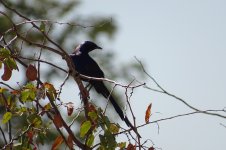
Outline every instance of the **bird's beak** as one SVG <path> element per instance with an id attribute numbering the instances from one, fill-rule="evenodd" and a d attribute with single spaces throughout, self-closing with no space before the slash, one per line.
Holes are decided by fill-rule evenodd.
<path id="1" fill-rule="evenodd" d="M 102 48 L 98 46 L 97 47 L 96 49 L 98 49 L 102 50 Z"/>

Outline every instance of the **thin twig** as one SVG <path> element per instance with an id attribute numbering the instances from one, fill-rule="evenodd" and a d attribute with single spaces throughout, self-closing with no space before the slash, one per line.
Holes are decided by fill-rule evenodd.
<path id="1" fill-rule="evenodd" d="M 15 140 L 17 140 L 29 131 L 32 126 L 32 124 L 28 125 L 28 126 L 26 130 L 25 130 L 20 134 L 16 137 L 12 138 L 8 144 L 4 145 L 3 149 L 2 147 L 1 149 L 3 150 L 4 149 L 5 150 L 7 146 L 8 147 L 10 145 L 12 145 Z"/>
<path id="2" fill-rule="evenodd" d="M 101 78 L 91 77 L 84 75 L 80 74 L 81 78 L 83 78 L 89 80 L 104 81 L 111 83 L 112 83 L 117 86 L 120 86 L 126 88 L 135 88 L 140 87 L 146 85 L 146 83 L 141 83 L 137 85 L 131 86 L 132 85 L 127 86 L 129 85 L 124 85 L 113 80 L 112 80 L 105 78 Z"/>
<path id="3" fill-rule="evenodd" d="M 157 92 L 162 93 L 174 98 L 179 101 L 181 102 L 191 109 L 200 113 L 201 113 L 214 116 L 218 116 L 218 117 L 226 119 L 226 116 L 216 113 L 209 112 L 207 111 L 203 111 L 191 105 L 183 99 L 175 95 L 168 92 L 159 84 L 158 83 L 145 69 L 141 61 L 139 60 L 135 57 L 135 58 L 138 62 L 142 68 L 143 72 L 157 85 L 157 87 L 161 89 L 162 90 L 152 90 L 152 88 L 148 88 L 151 90 Z"/>
<path id="4" fill-rule="evenodd" d="M 3 82 L 0 82 L 0 84 L 1 84 L 11 89 L 12 90 L 16 90 L 14 88 L 7 84 Z"/>
<path id="5" fill-rule="evenodd" d="M 59 100 L 60 96 L 60 95 L 62 91 L 62 89 L 68 79 L 69 79 L 70 75 L 69 73 L 68 73 L 63 82 L 60 86 L 60 87 L 57 97 Z"/>
<path id="6" fill-rule="evenodd" d="M 107 102 L 103 113 L 105 116 L 105 112 L 106 113 L 109 102 L 109 99 L 117 85 L 114 85 L 111 90 L 109 95 L 107 99 Z"/>
<path id="7" fill-rule="evenodd" d="M 13 41 L 17 39 L 17 34 L 15 37 L 10 40 L 7 44 L 6 46 L 5 44 L 5 47 L 9 46 Z"/>
<path id="8" fill-rule="evenodd" d="M 7 144 L 7 140 L 6 139 L 5 134 L 2 128 L 0 126 L 0 130 L 4 140 L 5 144 Z"/>
<path id="9" fill-rule="evenodd" d="M 41 62 L 47 64 L 56 68 L 66 73 L 69 72 L 64 69 L 54 64 L 47 61 L 41 59 L 29 58 L 21 56 L 16 56 L 19 58 L 29 60 Z"/>

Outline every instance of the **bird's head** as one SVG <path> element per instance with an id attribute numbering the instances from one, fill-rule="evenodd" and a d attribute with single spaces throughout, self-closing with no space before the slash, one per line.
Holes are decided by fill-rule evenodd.
<path id="1" fill-rule="evenodd" d="M 102 49 L 102 48 L 98 46 L 98 45 L 93 42 L 89 41 L 86 41 L 76 47 L 75 52 L 73 53 L 78 54 L 87 54 L 91 51 L 95 50 L 96 49 Z"/>

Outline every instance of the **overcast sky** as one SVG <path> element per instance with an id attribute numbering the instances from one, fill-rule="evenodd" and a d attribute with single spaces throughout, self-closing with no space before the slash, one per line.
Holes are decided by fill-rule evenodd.
<path id="1" fill-rule="evenodd" d="M 144 62 L 148 70 L 164 88 L 180 97 L 184 98 L 187 102 L 196 107 L 202 109 L 221 109 L 226 106 L 226 66 L 226 1 L 222 0 L 149 0 L 133 1 L 125 0 L 121 1 L 91 0 L 85 0 L 80 7 L 79 12 L 85 14 L 94 14 L 114 17 L 118 23 L 119 29 L 113 41 L 110 42 L 103 38 L 102 47 L 108 49 L 111 47 L 115 50 L 120 61 L 131 61 L 135 55 Z M 150 138 L 154 142 L 155 146 L 168 150 L 179 150 L 204 149 L 202 150 L 223 149 L 226 147 L 226 129 L 218 123 L 226 124 L 225 120 L 210 116 L 202 115 L 193 115 L 159 123 L 160 128 L 158 134 L 158 129 L 156 124 L 149 125 L 139 130 L 144 139 Z M 153 105 L 153 116 L 151 120 L 182 113 L 190 111 L 183 104 L 171 98 L 144 89 L 140 89 L 134 93 L 132 102 L 137 118 L 138 124 L 144 123 L 144 113 L 147 106 L 151 101 Z"/>

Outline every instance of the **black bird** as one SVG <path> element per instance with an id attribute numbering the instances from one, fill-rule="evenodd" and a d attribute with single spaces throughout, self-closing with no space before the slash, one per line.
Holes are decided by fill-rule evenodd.
<path id="1" fill-rule="evenodd" d="M 104 78 L 104 74 L 103 72 L 94 59 L 92 59 L 88 53 L 96 49 L 103 49 L 91 41 L 85 41 L 85 42 L 76 47 L 75 50 L 70 56 L 74 64 L 77 71 L 81 74 L 86 76 L 100 78 Z M 137 131 L 128 119 L 124 114 L 122 110 L 115 100 L 113 96 L 112 96 L 107 88 L 103 82 L 104 81 L 90 80 L 83 79 L 81 80 L 86 81 L 90 83 L 92 87 L 94 87 L 97 93 L 102 94 L 105 98 L 109 98 L 110 101 L 116 111 L 120 117 L 127 125 L 128 126 L 132 128 L 137 134 L 140 137 L 139 133 Z"/>

